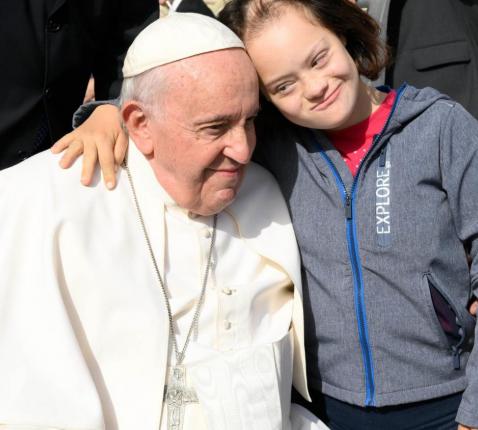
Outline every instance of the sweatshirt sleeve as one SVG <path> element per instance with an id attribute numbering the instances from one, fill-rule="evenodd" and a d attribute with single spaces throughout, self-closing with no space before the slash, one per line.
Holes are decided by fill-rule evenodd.
<path id="1" fill-rule="evenodd" d="M 453 104 L 450 109 L 448 117 L 444 122 L 440 137 L 440 158 L 443 186 L 446 191 L 456 230 L 458 236 L 470 254 L 471 260 L 470 274 L 472 293 L 478 299 L 478 122 L 460 104 Z M 478 428 L 478 410 L 476 406 L 478 401 L 478 347 L 474 345 L 466 369 L 468 384 L 458 411 L 457 422 L 474 428 Z M 478 330 L 475 325 L 475 339 L 478 338 Z"/>
<path id="2" fill-rule="evenodd" d="M 97 107 L 108 104 L 114 105 L 119 108 L 120 102 L 119 98 L 115 99 L 98 101 L 93 101 L 86 103 L 82 105 L 74 112 L 72 120 L 72 127 L 76 128 L 83 124 L 90 116 Z"/>

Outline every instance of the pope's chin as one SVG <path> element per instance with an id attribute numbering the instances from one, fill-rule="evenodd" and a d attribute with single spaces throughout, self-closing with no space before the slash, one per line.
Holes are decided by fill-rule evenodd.
<path id="1" fill-rule="evenodd" d="M 215 213 L 219 213 L 232 203 L 236 197 L 239 189 L 240 183 L 234 186 L 222 188 L 214 192 L 214 196 L 211 198 L 210 207 L 211 215 Z"/>
<path id="2" fill-rule="evenodd" d="M 205 216 L 209 216 L 217 214 L 223 210 L 233 202 L 237 194 L 237 190 L 233 188 L 226 188 L 214 192 L 213 194 L 206 199 L 202 201 L 198 208 L 192 209 L 190 210 L 198 215 Z"/>
<path id="3" fill-rule="evenodd" d="M 201 209 L 197 212 L 203 216 L 209 216 L 220 212 L 232 203 L 237 196 L 242 180 L 242 174 L 239 179 L 231 182 L 235 182 L 216 187 L 214 190 L 210 190 L 208 198 L 204 200 Z"/>

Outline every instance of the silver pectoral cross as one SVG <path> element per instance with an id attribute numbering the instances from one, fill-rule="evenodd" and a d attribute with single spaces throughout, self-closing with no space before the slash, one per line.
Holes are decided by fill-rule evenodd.
<path id="1" fill-rule="evenodd" d="M 167 426 L 168 430 L 182 430 L 184 422 L 184 418 L 185 406 L 191 403 L 198 403 L 198 399 L 195 390 L 186 386 L 186 370 L 184 366 L 174 366 L 171 371 L 168 384 L 165 388 L 165 400 L 167 404 L 168 416 Z"/>

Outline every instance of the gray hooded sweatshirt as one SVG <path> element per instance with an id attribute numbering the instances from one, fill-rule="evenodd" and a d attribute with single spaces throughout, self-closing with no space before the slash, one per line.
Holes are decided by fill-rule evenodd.
<path id="1" fill-rule="evenodd" d="M 466 311 L 473 294 L 478 295 L 478 122 L 458 104 L 430 88 L 419 90 L 405 85 L 398 92 L 396 101 L 387 123 L 363 161 L 355 178 L 340 155 L 323 133 L 293 125 L 272 109 L 266 109 L 257 126 L 259 161 L 274 173 L 288 202 L 303 262 L 305 325 L 309 386 L 342 401 L 363 406 L 386 406 L 431 399 L 466 390 L 456 419 L 463 424 L 478 428 L 478 348 L 472 349 L 476 320 Z M 467 251 L 473 260 L 469 269 Z"/>

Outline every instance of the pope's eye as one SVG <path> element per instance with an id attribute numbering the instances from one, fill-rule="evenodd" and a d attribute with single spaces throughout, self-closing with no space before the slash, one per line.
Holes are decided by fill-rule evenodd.
<path id="1" fill-rule="evenodd" d="M 212 124 L 214 125 L 209 125 L 207 128 L 211 130 L 220 130 L 224 128 L 224 124 Z"/>
<path id="2" fill-rule="evenodd" d="M 254 122 L 256 118 L 256 116 L 252 116 L 252 117 L 247 118 L 246 122 L 246 126 L 250 127 L 253 126 L 254 126 Z"/>
<path id="3" fill-rule="evenodd" d="M 227 132 L 228 127 L 228 123 L 213 123 L 215 124 L 210 124 L 201 129 L 205 134 L 213 137 L 217 137 L 222 135 Z"/>

